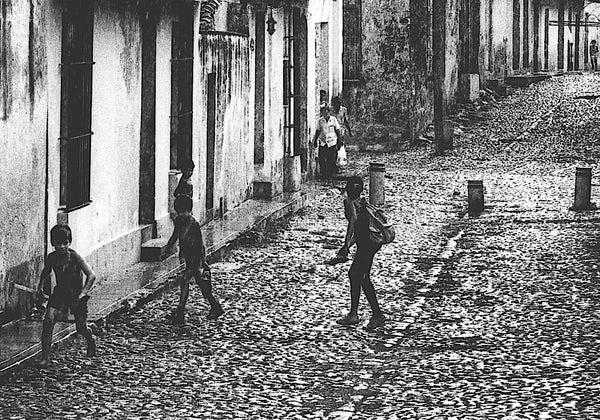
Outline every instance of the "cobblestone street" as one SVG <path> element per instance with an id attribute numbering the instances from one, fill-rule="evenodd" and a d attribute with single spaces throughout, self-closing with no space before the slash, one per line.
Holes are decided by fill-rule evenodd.
<path id="1" fill-rule="evenodd" d="M 453 118 L 457 125 L 454 150 L 446 157 L 432 157 L 431 147 L 424 146 L 392 154 L 351 154 L 350 172 L 364 169 L 373 160 L 386 162 L 386 211 L 395 223 L 397 239 L 377 253 L 371 275 L 388 322 L 384 328 L 370 333 L 363 328 L 371 314 L 362 295 L 359 327 L 339 327 L 335 322 L 349 307 L 348 263 L 333 266 L 322 264 L 341 246 L 346 228 L 340 188 L 320 185 L 309 208 L 272 229 L 248 237 L 244 244 L 213 265 L 214 290 L 227 312 L 217 321 L 206 321 L 207 307 L 198 288 L 192 285 L 185 326 L 170 326 L 165 319 L 178 300 L 178 289 L 105 325 L 98 339 L 98 357 L 86 359 L 84 339 L 53 353 L 50 369 L 41 372 L 29 366 L 0 384 L 0 417 L 9 419 L 34 418 L 162 418 L 235 419 L 258 418 L 349 419 L 600 419 L 600 301 L 597 282 L 600 251 L 599 212 L 572 212 L 575 167 L 596 167 L 600 153 L 600 99 L 574 99 L 579 95 L 600 95 L 600 76 L 587 74 L 552 78 L 505 98 L 463 107 Z M 487 209 L 479 218 L 466 215 L 467 179 L 483 179 Z M 600 204 L 600 193 L 593 187 L 591 200 Z"/>

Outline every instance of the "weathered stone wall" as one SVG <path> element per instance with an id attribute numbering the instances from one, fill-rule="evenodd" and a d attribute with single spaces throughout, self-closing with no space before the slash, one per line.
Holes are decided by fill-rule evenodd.
<path id="1" fill-rule="evenodd" d="M 359 147 L 378 149 L 403 148 L 414 142 L 433 118 L 433 85 L 431 41 L 432 32 L 430 10 L 431 6 L 427 1 L 407 0 L 398 1 L 378 0 L 363 3 L 362 83 L 345 87 L 344 97 L 350 111 L 356 138 L 348 140 L 350 144 L 357 143 Z M 445 85 L 447 105 L 451 106 L 455 101 L 458 84 L 458 0 L 448 0 L 446 32 L 446 72 Z"/>
<path id="2" fill-rule="evenodd" d="M 2 15 L 0 30 L 0 123 L 0 202 L 0 324 L 26 311 L 32 300 L 31 295 L 13 287 L 11 281 L 35 288 L 45 251 L 46 111 L 46 80 L 47 53 L 45 43 L 45 18 L 46 1 L 38 0 L 30 2 L 11 0 L 5 0 L 0 11 Z"/>
<path id="3" fill-rule="evenodd" d="M 201 178 L 200 203 L 203 204 L 206 197 L 206 188 L 207 124 L 207 89 L 209 72 L 216 75 L 216 123 L 214 153 L 215 158 L 214 169 L 214 207 L 218 208 L 222 199 L 225 210 L 236 206 L 250 197 L 254 170 L 254 144 L 253 139 L 254 127 L 251 115 L 254 102 L 250 63 L 250 39 L 244 36 L 214 33 L 203 33 L 200 37 L 199 47 L 198 88 L 194 106 L 197 114 L 194 139 L 200 146 L 198 153 L 198 173 Z M 203 208 L 198 208 L 198 214 L 202 214 Z"/>

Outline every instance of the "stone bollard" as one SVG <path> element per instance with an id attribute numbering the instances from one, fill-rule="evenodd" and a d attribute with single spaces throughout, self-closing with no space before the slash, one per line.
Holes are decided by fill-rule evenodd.
<path id="1" fill-rule="evenodd" d="M 576 168 L 575 193 L 574 204 L 571 210 L 588 210 L 592 208 L 590 201 L 591 197 L 591 186 L 592 168 L 580 168 Z"/>
<path id="2" fill-rule="evenodd" d="M 369 168 L 370 177 L 369 180 L 369 202 L 373 205 L 379 206 L 384 204 L 385 200 L 385 164 L 375 162 L 371 162 Z"/>
<path id="3" fill-rule="evenodd" d="M 480 215 L 484 210 L 484 201 L 483 180 L 468 180 L 468 213 L 471 215 Z"/>

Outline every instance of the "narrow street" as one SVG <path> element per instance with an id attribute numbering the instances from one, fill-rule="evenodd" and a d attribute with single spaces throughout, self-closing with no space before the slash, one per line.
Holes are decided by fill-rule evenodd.
<path id="1" fill-rule="evenodd" d="M 309 208 L 266 233 L 272 236 L 257 242 L 258 233 L 213 266 L 214 290 L 227 312 L 216 323 L 205 320 L 208 309 L 197 286 L 191 288 L 186 325 L 178 327 L 167 324 L 166 317 L 178 300 L 177 290 L 105 325 L 98 340 L 98 357 L 86 359 L 83 340 L 54 353 L 49 370 L 24 369 L 0 385 L 0 417 L 9 419 L 34 418 L 101 418 L 105 419 L 166 418 L 228 419 L 264 418 L 333 419 L 600 419 L 600 303 L 598 285 L 600 230 L 598 212 L 572 212 L 575 167 L 596 167 L 600 151 L 600 99 L 574 99 L 579 95 L 600 95 L 600 75 L 583 74 L 552 78 L 508 96 L 461 108 L 452 119 L 457 125 L 454 148 L 446 157 L 432 157 L 430 144 L 393 154 L 352 154 L 349 170 L 363 170 L 373 159 L 387 164 L 386 209 L 396 226 L 396 240 L 376 254 L 372 277 L 388 322 L 384 328 L 372 333 L 363 328 L 370 316 L 365 297 L 361 296 L 361 326 L 340 328 L 334 321 L 349 309 L 348 263 L 331 267 L 323 264 L 341 246 L 345 229 L 341 190 L 321 184 Z M 477 219 L 466 214 L 467 180 L 483 179 L 487 210 Z M 600 194 L 594 185 L 591 199 L 600 205 Z"/>

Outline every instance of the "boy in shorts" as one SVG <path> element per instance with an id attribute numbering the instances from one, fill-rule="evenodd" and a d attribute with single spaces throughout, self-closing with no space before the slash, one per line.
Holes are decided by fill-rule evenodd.
<path id="1" fill-rule="evenodd" d="M 49 289 L 50 275 L 52 270 L 55 276 L 56 286 L 50 295 L 44 320 L 41 340 L 42 348 L 41 360 L 39 365 L 42 369 L 48 366 L 54 326 L 59 315 L 66 315 L 69 309 L 75 318 L 77 332 L 87 340 L 87 357 L 93 357 L 96 352 L 96 344 L 91 330 L 87 324 L 87 302 L 89 298 L 89 292 L 92 287 L 96 277 L 94 272 L 86 261 L 75 251 L 69 247 L 72 241 L 72 231 L 67 225 L 55 225 L 50 232 L 50 238 L 55 250 L 47 256 L 40 278 L 38 289 L 38 296 L 42 296 L 44 288 Z M 86 281 L 84 286 L 82 279 L 82 270 L 86 277 Z"/>
<path id="2" fill-rule="evenodd" d="M 177 215 L 174 221 L 174 230 L 163 252 L 162 258 L 170 250 L 177 240 L 179 240 L 180 252 L 179 258 L 181 262 L 185 262 L 186 266 L 180 280 L 181 291 L 179 304 L 172 314 L 171 320 L 173 324 L 183 324 L 185 307 L 189 294 L 189 282 L 193 276 L 204 297 L 209 303 L 211 307 L 207 317 L 210 320 L 215 320 L 224 313 L 223 309 L 212 293 L 211 274 L 205 256 L 205 250 L 199 222 L 191 214 L 193 203 L 191 197 L 187 195 L 178 195 L 175 200 L 174 205 Z"/>

